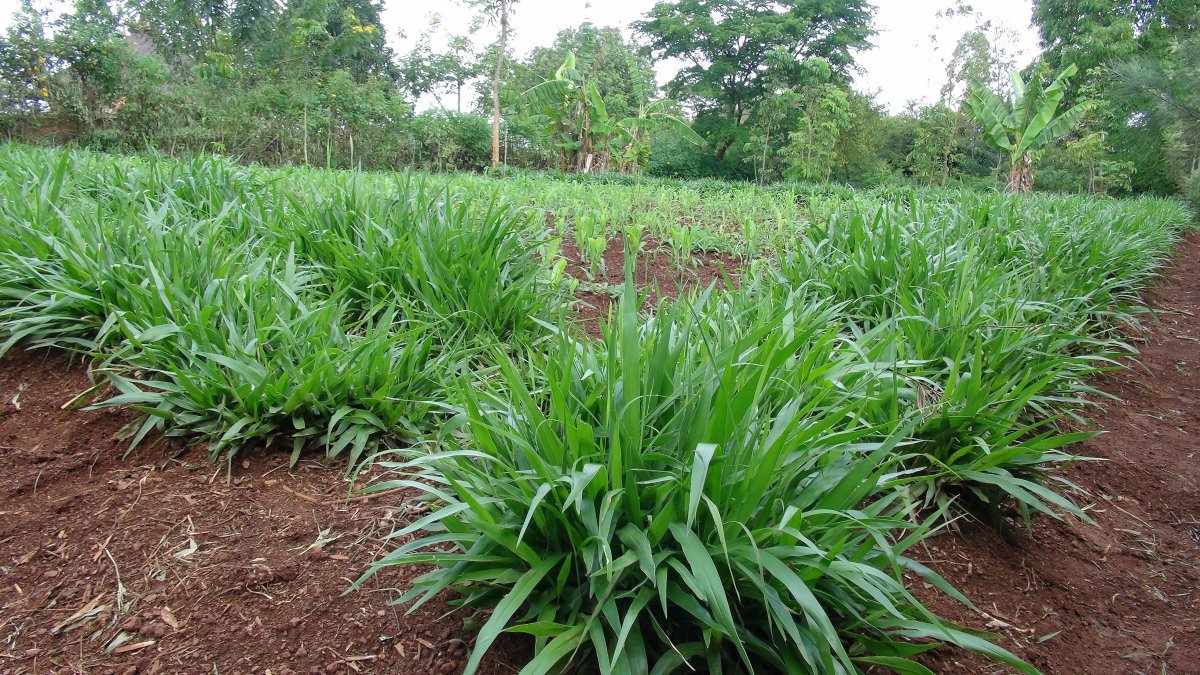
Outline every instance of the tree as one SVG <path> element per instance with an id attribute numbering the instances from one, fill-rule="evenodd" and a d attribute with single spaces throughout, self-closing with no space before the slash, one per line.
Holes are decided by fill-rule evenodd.
<path id="1" fill-rule="evenodd" d="M 1115 93 L 1119 99 L 1146 112 L 1136 123 L 1149 133 L 1163 140 L 1171 175 L 1181 190 L 1194 200 L 1200 201 L 1200 36 L 1194 33 L 1176 41 L 1171 51 L 1172 59 L 1167 63 L 1145 56 L 1120 64 L 1114 69 Z"/>
<path id="2" fill-rule="evenodd" d="M 429 25 L 418 37 L 412 49 L 399 59 L 397 85 L 413 102 L 426 94 L 434 95 L 440 107 L 442 95 L 452 93 L 456 96 L 455 111 L 462 113 L 462 89 L 467 82 L 481 74 L 483 63 L 475 52 L 470 38 L 466 35 L 448 35 L 448 47 L 443 51 L 435 51 L 431 45 L 441 27 L 441 16 L 435 13 L 428 16 Z M 471 26 L 471 33 L 478 29 L 478 24 Z"/>
<path id="3" fill-rule="evenodd" d="M 228 32 L 234 43 L 239 46 L 245 55 L 251 55 L 255 49 L 273 36 L 278 27 L 278 20 L 283 6 L 274 0 L 241 0 L 233 7 L 228 19 Z"/>
<path id="4" fill-rule="evenodd" d="M 833 72 L 829 62 L 815 57 L 798 66 L 789 52 L 777 50 L 769 56 L 768 79 L 772 85 L 769 96 L 755 109 L 744 161 L 755 164 L 760 181 L 764 182 L 780 173 L 794 180 L 828 181 L 836 161 L 841 136 L 854 120 L 854 107 L 850 95 L 845 88 L 833 82 Z M 795 86 L 782 86 L 790 79 L 796 79 Z"/>
<path id="5" fill-rule="evenodd" d="M 982 21 L 978 26 L 964 34 L 959 40 L 947 64 L 946 72 L 947 80 L 941 91 L 942 102 L 957 108 L 969 93 L 971 83 L 977 82 L 997 91 L 1003 91 L 1007 84 L 1008 74 L 1017 68 L 1016 57 L 1010 46 L 1017 38 L 1011 29 L 997 27 L 990 21 Z"/>
<path id="6" fill-rule="evenodd" d="M 764 79 L 767 93 L 754 111 L 751 132 L 745 145 L 747 154 L 742 160 L 754 165 L 759 184 L 763 184 L 780 173 L 778 166 L 780 162 L 778 151 L 772 151 L 778 144 L 778 136 L 785 136 L 789 117 L 793 116 L 799 102 L 797 94 L 791 86 L 791 73 L 795 67 L 795 58 L 788 50 L 776 48 L 767 55 Z"/>
<path id="7" fill-rule="evenodd" d="M 1104 131 L 1097 131 L 1087 127 L 1085 123 L 1079 134 L 1073 136 L 1066 141 L 1063 154 L 1078 172 L 1086 177 L 1086 191 L 1093 194 L 1107 194 L 1112 190 L 1128 190 L 1131 186 L 1131 176 L 1133 172 L 1133 162 L 1114 158 L 1106 141 L 1107 137 Z"/>
<path id="8" fill-rule="evenodd" d="M 796 89 L 796 104 L 800 114 L 798 128 L 788 133 L 788 141 L 780 153 L 787 163 L 785 174 L 789 179 L 828 182 L 836 157 L 836 151 L 841 134 L 852 123 L 851 102 L 846 90 L 828 81 L 828 66 L 819 59 L 813 59 L 806 65 L 817 71 L 810 83 Z"/>
<path id="9" fill-rule="evenodd" d="M 397 75 L 393 52 L 387 44 L 382 18 L 382 0 L 306 0 L 324 5 L 324 27 L 330 38 L 319 62 L 322 70 L 347 70 L 357 83 L 365 82 L 372 77 L 381 77 L 393 81 Z"/>
<path id="10" fill-rule="evenodd" d="M 1087 78 L 1093 78 L 1093 69 L 1111 66 L 1140 54 L 1160 56 L 1169 51 L 1173 38 L 1196 31 L 1200 10 L 1200 0 L 1034 0 L 1033 23 L 1038 27 L 1045 53 L 1044 58 L 1051 68 L 1060 69 L 1074 63 Z"/>
<path id="11" fill-rule="evenodd" d="M 983 127 L 985 140 L 995 149 L 1007 155 L 1010 169 L 1007 187 L 1010 192 L 1030 192 L 1034 184 L 1034 164 L 1037 153 L 1054 140 L 1071 131 L 1082 119 L 1088 106 L 1086 101 L 1060 114 L 1058 110 L 1065 94 L 1066 81 L 1078 71 L 1073 64 L 1059 74 L 1047 86 L 1045 82 L 1047 68 L 1041 64 L 1027 83 L 1016 73 L 1012 74 L 1013 94 L 1006 100 L 981 84 L 974 85 L 967 102 L 968 108 Z"/>
<path id="12" fill-rule="evenodd" d="M 495 62 L 491 86 L 492 110 L 492 168 L 498 168 L 500 164 L 500 133 L 501 105 L 500 88 L 507 46 L 510 16 L 513 7 L 518 0 L 472 0 L 474 4 L 480 8 L 483 14 L 499 24 L 499 34 L 496 47 Z"/>
<path id="13" fill-rule="evenodd" d="M 868 47 L 874 8 L 864 0 L 681 0 L 656 3 L 644 20 L 634 23 L 635 28 L 649 37 L 654 55 L 691 62 L 670 82 L 668 94 L 689 104 L 698 115 L 698 128 L 706 130 L 720 160 L 734 143 L 753 109 L 766 97 L 769 89 L 767 80 L 768 56 L 780 49 L 791 55 L 797 69 L 788 81 L 794 84 L 800 76 L 798 65 L 814 57 L 824 57 L 839 80 L 848 79 L 855 51 Z"/>
<path id="14" fill-rule="evenodd" d="M 921 108 L 915 114 L 917 121 L 912 149 L 908 156 L 913 176 L 925 184 L 937 184 L 945 186 L 951 177 L 958 148 L 961 128 L 957 120 L 959 114 L 942 102 L 934 105 Z"/>
<path id="15" fill-rule="evenodd" d="M 1135 165 L 1133 161 L 1116 153 L 1109 140 L 1109 131 L 1116 123 L 1115 115 L 1124 107 L 1115 105 L 1113 99 L 1100 96 L 1095 81 L 1085 82 L 1078 92 L 1078 97 L 1091 102 L 1081 123 L 1059 146 L 1050 148 L 1045 152 L 1044 162 L 1048 171 L 1054 172 L 1052 179 L 1060 190 L 1084 191 L 1094 194 L 1106 194 L 1112 191 L 1127 191 L 1131 189 Z"/>
<path id="16" fill-rule="evenodd" d="M 126 48 L 119 31 L 118 20 L 105 0 L 76 0 L 71 13 L 64 15 L 58 23 L 58 29 L 54 40 L 56 53 L 66 67 L 69 75 L 78 85 L 83 109 L 80 121 L 89 126 L 94 125 L 102 110 L 112 102 L 120 85 Z"/>
<path id="17" fill-rule="evenodd" d="M 56 65 L 56 61 L 47 32 L 46 13 L 34 7 L 32 0 L 22 0 L 21 6 L 6 34 L 0 41 L 0 113 L 27 115 L 41 112 L 43 102 L 48 96 L 49 79 Z"/>
<path id="18" fill-rule="evenodd" d="M 551 45 L 535 47 L 524 59 L 506 58 L 500 89 L 501 117 L 504 121 L 507 138 L 505 154 L 515 153 L 529 165 L 561 166 L 562 156 L 543 120 L 531 115 L 530 102 L 523 94 L 553 76 L 568 54 L 574 53 L 582 75 L 595 86 L 611 118 L 618 121 L 637 116 L 641 107 L 648 105 L 657 94 L 654 84 L 654 71 L 648 55 L 635 44 L 625 39 L 618 28 L 594 26 L 587 23 L 559 31 Z M 491 107 L 491 77 L 476 82 L 480 112 L 487 113 Z M 494 64 L 494 43 L 480 60 Z"/>
<path id="19" fill-rule="evenodd" d="M 456 112 L 462 113 L 462 98 L 463 88 L 467 81 L 480 75 L 480 63 L 474 50 L 474 46 L 469 37 L 464 35 L 453 35 L 450 40 L 449 49 L 440 55 L 437 62 L 441 64 L 444 75 L 438 84 L 453 84 L 456 98 Z"/>
<path id="20" fill-rule="evenodd" d="M 693 145 L 704 146 L 704 141 L 682 117 L 677 102 L 665 98 L 652 101 L 653 83 L 653 70 L 640 68 L 643 63 L 638 55 L 628 51 L 626 56 L 632 96 L 637 105 L 636 112 L 623 118 L 617 125 L 622 144 L 617 157 L 622 169 L 634 173 L 640 173 L 648 166 L 652 139 L 663 131 L 671 131 Z"/>
<path id="21" fill-rule="evenodd" d="M 651 143 L 655 136 L 665 131 L 671 131 L 693 145 L 704 146 L 704 140 L 682 117 L 677 102 L 667 99 L 658 99 L 641 105 L 635 114 L 622 119 L 617 123 L 618 135 L 621 145 L 618 149 L 618 161 L 622 170 L 632 173 L 640 173 L 648 166 L 651 149 Z"/>
<path id="22" fill-rule="evenodd" d="M 541 124 L 560 155 L 560 170 L 588 172 L 594 168 L 605 169 L 611 155 L 616 155 L 621 168 L 637 172 L 647 163 L 649 155 L 649 137 L 659 130 L 670 127 L 687 139 L 700 144 L 704 142 L 687 124 L 674 114 L 674 103 L 666 100 L 647 101 L 644 85 L 639 81 L 631 83 L 637 103 L 636 113 L 621 117 L 615 116 L 601 93 L 596 76 L 598 72 L 590 58 L 580 60 L 573 51 L 568 53 L 552 77 L 523 92 L 522 99 L 534 114 L 529 120 Z M 630 73 L 635 77 L 640 77 L 638 70 L 631 64 Z"/>
<path id="23" fill-rule="evenodd" d="M 1175 43 L 1200 30 L 1200 0 L 1035 0 L 1033 19 L 1039 30 L 1046 61 L 1054 71 L 1073 63 L 1078 66 L 1083 81 L 1079 90 L 1090 89 L 1095 97 L 1111 106 L 1107 122 L 1099 129 L 1105 136 L 1104 142 L 1120 160 L 1134 162 L 1133 186 L 1135 190 L 1168 194 L 1176 189 L 1176 180 L 1170 168 L 1172 152 L 1169 140 L 1145 123 L 1148 112 L 1144 99 L 1124 96 L 1115 91 L 1112 70 L 1120 64 L 1135 60 L 1168 70 L 1176 69 L 1179 55 L 1174 50 Z M 1074 105 L 1076 93 L 1068 92 L 1063 105 Z"/>
<path id="24" fill-rule="evenodd" d="M 230 68 L 269 77 L 295 77 L 298 70 L 328 72 L 345 68 L 359 84 L 372 77 L 397 78 L 392 52 L 386 41 L 381 17 L 382 7 L 380 0 L 230 0 L 130 0 L 128 5 L 133 16 L 129 24 L 133 30 L 150 38 L 161 55 L 179 70 L 214 59 L 228 61 Z"/>
<path id="25" fill-rule="evenodd" d="M 835 162 L 830 179 L 856 185 L 872 185 L 887 176 L 888 168 L 881 155 L 881 140 L 886 112 L 881 104 L 868 95 L 852 91 L 848 92 L 850 107 L 850 123 L 839 135 L 835 151 Z"/>
<path id="26" fill-rule="evenodd" d="M 178 61 L 192 59 L 215 46 L 218 32 L 225 28 L 230 7 L 224 0 L 131 0 L 129 7 L 133 14 L 131 24 L 136 31 L 149 37 L 153 42 L 157 51 L 170 61 Z"/>

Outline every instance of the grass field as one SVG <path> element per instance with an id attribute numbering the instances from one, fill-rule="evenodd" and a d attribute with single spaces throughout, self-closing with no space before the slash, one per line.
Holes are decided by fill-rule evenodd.
<path id="1" fill-rule="evenodd" d="M 406 488 L 432 505 L 431 513 L 395 533 L 401 544 L 378 565 L 430 565 L 407 599 L 420 602 L 452 586 L 469 605 L 489 608 L 468 671 L 502 630 L 531 634 L 537 646 L 528 672 L 548 672 L 568 661 L 610 672 L 667 672 L 690 660 L 715 672 L 749 668 L 847 673 L 873 666 L 925 673 L 915 657 L 937 642 L 947 642 L 1031 670 L 985 637 L 942 622 L 908 592 L 905 574 L 967 599 L 904 553 L 966 510 L 987 516 L 1002 530 L 1036 515 L 1086 517 L 1053 467 L 1072 460 L 1073 421 L 1085 412 L 1090 376 L 1116 367 L 1143 312 L 1138 293 L 1155 275 L 1193 216 L 1178 202 L 955 192 L 745 186 L 586 178 L 391 175 L 242 167 L 218 158 L 128 158 L 0 145 L 0 349 L 51 345 L 87 355 L 97 384 L 77 405 L 132 406 L 145 416 L 127 431 L 134 445 L 160 433 L 207 440 L 214 460 L 277 445 L 339 459 L 348 473 L 369 462 L 391 467 L 393 478 L 368 489 Z M 566 271 L 563 242 L 573 243 L 587 267 L 598 267 L 609 246 L 624 246 L 629 261 L 664 249 L 686 277 L 695 251 L 718 251 L 738 261 L 735 280 L 648 305 L 630 269 L 598 338 L 590 338 L 573 320 L 579 281 Z"/>

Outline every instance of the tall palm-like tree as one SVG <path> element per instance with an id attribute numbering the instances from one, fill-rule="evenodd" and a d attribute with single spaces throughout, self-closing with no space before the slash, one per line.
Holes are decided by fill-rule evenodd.
<path id="1" fill-rule="evenodd" d="M 1073 64 L 1060 73 L 1047 85 L 1043 65 L 1036 68 L 1028 83 L 1017 72 L 1012 73 L 1013 92 L 1009 98 L 1004 98 L 982 85 L 974 82 L 966 106 L 982 126 L 986 143 L 1007 156 L 1010 168 L 1007 189 L 1011 192 L 1029 193 L 1034 185 L 1034 164 L 1038 152 L 1054 140 L 1066 134 L 1081 121 L 1090 103 L 1084 101 L 1059 115 L 1058 110 L 1064 97 L 1067 82 L 1078 70 Z"/>

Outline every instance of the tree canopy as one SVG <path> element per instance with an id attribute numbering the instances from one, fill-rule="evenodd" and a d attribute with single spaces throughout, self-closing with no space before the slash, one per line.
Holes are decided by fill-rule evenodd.
<path id="1" fill-rule="evenodd" d="M 1173 190 L 1178 181 L 1169 168 L 1169 143 L 1157 130 L 1141 123 L 1147 112 L 1145 105 L 1117 95 L 1113 88 L 1117 80 L 1115 73 L 1123 64 L 1134 61 L 1170 71 L 1177 67 L 1180 56 L 1175 47 L 1179 40 L 1200 30 L 1200 0 L 1035 0 L 1033 17 L 1040 34 L 1046 62 L 1053 68 L 1062 69 L 1074 63 L 1082 75 L 1079 87 L 1067 93 L 1065 101 L 1069 106 L 1085 88 L 1108 106 L 1108 113 L 1097 131 L 1103 134 L 1107 153 L 1133 161 L 1133 185 L 1136 190 L 1164 193 Z"/>
<path id="2" fill-rule="evenodd" d="M 650 38 L 650 47 L 657 58 L 679 59 L 688 63 L 668 85 L 668 93 L 692 107 L 700 115 L 716 118 L 717 124 L 710 124 L 710 139 L 721 157 L 737 137 L 730 128 L 746 125 L 752 111 L 768 94 L 768 57 L 782 50 L 791 56 L 795 68 L 783 78 L 792 85 L 802 80 L 800 65 L 812 57 L 824 58 L 836 78 L 845 81 L 853 70 L 855 51 L 867 48 L 872 31 L 873 7 L 863 0 L 831 2 L 824 0 L 680 0 L 676 2 L 658 2 L 635 28 Z"/>

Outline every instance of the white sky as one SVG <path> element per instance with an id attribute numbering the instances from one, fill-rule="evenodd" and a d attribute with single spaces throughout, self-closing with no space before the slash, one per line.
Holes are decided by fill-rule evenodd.
<path id="1" fill-rule="evenodd" d="M 864 91 L 877 91 L 880 99 L 893 113 L 902 109 L 909 100 L 935 101 L 945 80 L 945 61 L 960 36 L 974 24 L 970 19 L 940 20 L 934 14 L 950 5 L 952 0 L 873 0 L 877 7 L 875 47 L 857 57 L 863 72 L 857 79 L 857 87 Z M 630 23 L 642 17 L 657 0 L 518 0 L 513 21 L 513 46 L 520 56 L 537 46 L 550 44 L 560 30 L 589 20 L 599 26 L 619 26 L 628 35 Z M 444 31 L 466 34 L 474 11 L 461 0 L 385 0 L 384 23 L 394 47 L 401 51 L 425 28 L 429 14 L 440 14 Z M 1037 55 L 1037 35 L 1031 25 L 1031 0 L 975 0 L 971 3 L 981 15 L 999 26 L 1013 29 L 1019 36 L 1019 44 L 1014 45 L 1023 65 Z M 0 0 L 0 29 L 6 29 L 20 0 Z M 657 70 L 660 84 L 668 81 L 679 67 L 679 63 L 660 63 Z M 480 43 L 495 39 L 495 26 L 485 26 L 475 38 Z M 397 38 L 401 30 L 408 35 L 408 41 Z M 37 4 L 45 7 L 49 0 L 40 0 Z"/>

